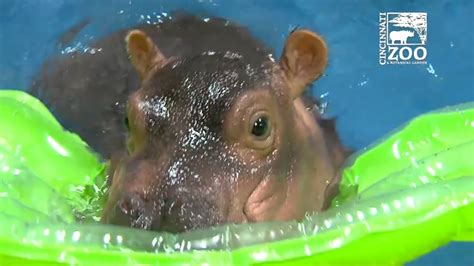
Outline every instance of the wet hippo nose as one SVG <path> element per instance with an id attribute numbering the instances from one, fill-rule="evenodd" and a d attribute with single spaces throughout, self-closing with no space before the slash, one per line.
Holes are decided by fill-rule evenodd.
<path id="1" fill-rule="evenodd" d="M 157 212 L 153 204 L 151 204 L 144 199 L 145 198 L 138 193 L 129 192 L 122 196 L 122 198 L 117 201 L 115 206 L 110 214 L 105 218 L 105 222 L 106 222 L 118 225 L 130 226 L 143 229 L 150 229 L 154 217 L 157 217 Z"/>
<path id="2" fill-rule="evenodd" d="M 136 193 L 130 193 L 127 195 L 119 201 L 118 207 L 124 214 L 129 216 L 131 220 L 133 220 L 138 219 L 140 215 L 144 212 L 145 204 L 143 197 L 142 197 Z"/>
<path id="3" fill-rule="evenodd" d="M 222 215 L 217 206 L 211 199 L 201 196 L 200 193 L 173 193 L 166 198 L 162 211 L 161 221 L 159 224 L 159 228 L 153 228 L 153 230 L 162 231 L 166 231 L 174 233 L 181 232 L 193 229 L 204 228 L 218 224 L 222 221 Z"/>
<path id="4" fill-rule="evenodd" d="M 111 192 L 101 220 L 106 223 L 156 231 L 181 232 L 193 229 L 209 227 L 224 222 L 227 214 L 227 208 L 222 208 L 223 203 L 219 199 L 215 190 L 201 184 L 187 183 L 174 184 L 161 175 L 156 163 L 150 164 L 143 161 L 135 161 L 131 160 L 114 172 L 114 181 L 111 186 Z M 150 165 L 156 167 L 150 169 Z"/>

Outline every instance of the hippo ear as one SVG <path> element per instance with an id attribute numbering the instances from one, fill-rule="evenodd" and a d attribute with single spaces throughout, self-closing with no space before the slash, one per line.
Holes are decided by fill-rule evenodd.
<path id="1" fill-rule="evenodd" d="M 325 41 L 317 34 L 308 30 L 294 30 L 287 39 L 280 61 L 280 64 L 284 72 L 289 83 L 290 93 L 293 98 L 299 97 L 304 91 L 309 84 L 321 76 L 327 64 L 328 58 L 328 50 Z"/>
<path id="2" fill-rule="evenodd" d="M 127 51 L 129 55 L 131 62 L 135 68 L 142 79 L 146 77 L 150 70 L 157 65 L 162 65 L 166 60 L 164 56 L 158 48 L 148 36 L 143 32 L 139 30 L 133 30 L 128 33 L 126 37 Z"/>

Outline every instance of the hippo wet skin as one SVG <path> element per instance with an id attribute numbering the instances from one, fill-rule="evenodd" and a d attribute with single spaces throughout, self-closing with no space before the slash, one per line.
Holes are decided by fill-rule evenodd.
<path id="1" fill-rule="evenodd" d="M 322 119 L 315 104 L 304 95 L 306 88 L 322 74 L 327 64 L 328 51 L 324 40 L 314 32 L 302 29 L 291 32 L 287 39 L 280 60 L 274 60 L 267 49 L 244 29 L 222 19 L 212 19 L 207 22 L 191 16 L 183 16 L 156 26 L 142 26 L 113 34 L 97 42 L 103 51 L 95 55 L 75 54 L 48 62 L 42 74 L 34 83 L 33 90 L 45 100 L 57 115 L 73 128 L 107 159 L 115 154 L 111 169 L 110 192 L 102 217 L 102 222 L 159 231 L 178 232 L 226 223 L 234 223 L 302 219 L 306 213 L 320 211 L 327 207 L 338 183 L 338 170 L 348 153 L 338 140 L 333 121 Z"/>

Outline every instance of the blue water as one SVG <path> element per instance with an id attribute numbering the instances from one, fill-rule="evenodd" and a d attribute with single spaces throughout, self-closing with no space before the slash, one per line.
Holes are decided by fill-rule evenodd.
<path id="1" fill-rule="evenodd" d="M 410 119 L 422 113 L 446 106 L 474 100 L 474 36 L 473 31 L 474 1 L 469 0 L 461 1 L 440 0 L 436 1 L 401 1 L 297 0 L 293 1 L 277 0 L 244 1 L 234 0 L 157 1 L 115 0 L 89 1 L 85 0 L 0 0 L 0 88 L 24 89 L 28 87 L 31 78 L 46 58 L 60 51 L 56 43 L 60 34 L 88 17 L 93 22 L 86 27 L 70 45 L 71 49 L 87 49 L 87 43 L 114 30 L 140 23 L 157 22 L 162 14 L 179 8 L 201 14 L 210 14 L 228 18 L 248 27 L 257 36 L 263 40 L 279 54 L 287 34 L 296 26 L 311 28 L 324 36 L 330 48 L 330 62 L 326 74 L 313 88 L 313 93 L 322 97 L 327 106 L 327 114 L 338 118 L 338 129 L 345 144 L 357 150 L 364 147 Z M 427 65 L 400 65 L 380 66 L 378 62 L 379 12 L 428 12 Z M 410 264 L 415 265 L 474 265 L 474 244 L 454 242 Z"/>

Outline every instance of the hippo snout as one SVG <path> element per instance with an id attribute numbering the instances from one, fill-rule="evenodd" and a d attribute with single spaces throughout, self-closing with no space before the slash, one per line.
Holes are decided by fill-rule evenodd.
<path id="1" fill-rule="evenodd" d="M 103 222 L 117 225 L 128 226 L 145 229 L 151 229 L 157 217 L 160 217 L 160 210 L 154 202 L 146 201 L 143 196 L 138 193 L 130 192 L 126 192 L 110 205 L 106 208 L 109 209 L 104 214 L 102 220 Z"/>
<path id="2" fill-rule="evenodd" d="M 218 206 L 217 199 L 212 192 L 205 186 L 196 185 L 170 184 L 166 176 L 158 178 L 161 174 L 143 170 L 150 165 L 145 162 L 128 162 L 116 170 L 109 197 L 108 203 L 103 214 L 102 222 L 110 224 L 133 227 L 147 230 L 166 231 L 174 233 L 200 228 L 204 228 L 222 223 L 224 217 L 223 208 Z M 157 186 L 157 182 L 162 184 Z"/>
<path id="3" fill-rule="evenodd" d="M 103 218 L 103 222 L 116 225 L 127 226 L 150 230 L 165 231 L 175 233 L 200 228 L 204 228 L 219 224 L 223 219 L 221 214 L 217 205 L 210 200 L 203 197 L 194 195 L 190 193 L 166 193 L 171 195 L 159 201 L 147 201 L 137 193 L 125 193 L 116 203 Z"/>
<path id="4" fill-rule="evenodd" d="M 174 191 L 166 198 L 162 210 L 162 214 L 160 223 L 155 225 L 151 230 L 162 230 L 170 232 L 181 232 L 193 229 L 206 228 L 223 222 L 223 216 L 215 201 L 208 198 L 199 193 L 186 192 L 182 193 Z"/>

